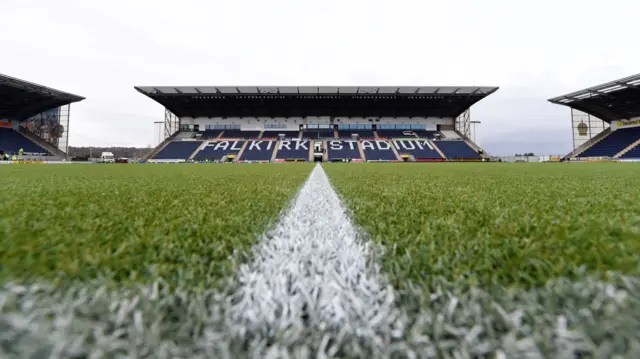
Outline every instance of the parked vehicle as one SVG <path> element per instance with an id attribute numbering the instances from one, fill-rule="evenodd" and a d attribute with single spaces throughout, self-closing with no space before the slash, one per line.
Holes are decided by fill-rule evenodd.
<path id="1" fill-rule="evenodd" d="M 99 163 L 115 163 L 115 158 L 112 152 L 102 152 Z"/>

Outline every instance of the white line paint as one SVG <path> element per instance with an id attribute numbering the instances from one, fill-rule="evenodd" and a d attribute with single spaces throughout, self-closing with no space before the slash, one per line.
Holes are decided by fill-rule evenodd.
<path id="1" fill-rule="evenodd" d="M 295 199 L 292 206 L 279 221 L 273 231 L 265 235 L 254 249 L 253 263 L 242 265 L 239 271 L 239 287 L 233 296 L 230 314 L 230 323 L 236 334 L 252 334 L 271 337 L 282 331 L 302 333 L 306 329 L 316 330 L 337 329 L 373 338 L 379 333 L 393 334 L 399 313 L 394 304 L 394 292 L 391 287 L 381 285 L 379 267 L 370 261 L 372 247 L 359 239 L 357 230 L 349 219 L 344 208 L 321 166 L 317 165 Z"/>

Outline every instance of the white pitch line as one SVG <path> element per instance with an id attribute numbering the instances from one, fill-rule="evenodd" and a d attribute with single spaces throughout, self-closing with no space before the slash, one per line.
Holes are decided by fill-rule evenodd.
<path id="1" fill-rule="evenodd" d="M 392 288 L 381 284 L 379 267 L 369 260 L 372 253 L 370 246 L 359 239 L 357 231 L 345 212 L 344 208 L 321 166 L 317 165 L 295 199 L 292 206 L 280 219 L 273 231 L 265 235 L 255 247 L 253 261 L 239 268 L 239 288 L 231 298 L 230 323 L 236 334 L 253 334 L 263 337 L 270 337 L 284 330 L 289 334 L 302 333 L 304 329 L 323 330 L 339 329 L 374 339 L 380 331 L 392 336 L 400 313 L 394 306 L 394 292 Z"/>

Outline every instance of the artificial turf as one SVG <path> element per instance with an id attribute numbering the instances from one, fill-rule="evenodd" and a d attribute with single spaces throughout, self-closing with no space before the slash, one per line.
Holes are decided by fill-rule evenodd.
<path id="1" fill-rule="evenodd" d="M 170 282 L 188 278 L 194 286 L 207 285 L 234 273 L 234 259 L 248 252 L 258 237 L 288 203 L 307 177 L 312 167 L 304 164 L 278 166 L 116 165 L 18 165 L 0 166 L 1 185 L 0 198 L 0 281 L 71 280 L 91 280 L 99 277 L 115 284 L 151 282 L 160 276 Z"/>
<path id="2" fill-rule="evenodd" d="M 383 244 L 387 250 L 384 267 L 395 287 L 400 288 L 410 282 L 419 284 L 439 276 L 451 281 L 462 281 L 484 287 L 536 287 L 558 277 L 576 278 L 585 275 L 601 276 L 608 271 L 637 276 L 640 269 L 640 191 L 637 184 L 640 166 L 626 163 L 572 164 L 481 164 L 463 163 L 422 165 L 386 164 L 325 165 L 325 171 L 353 214 L 355 220 L 375 242 Z"/>

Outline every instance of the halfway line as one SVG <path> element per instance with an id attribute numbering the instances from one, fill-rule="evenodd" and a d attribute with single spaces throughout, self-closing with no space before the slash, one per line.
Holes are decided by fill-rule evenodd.
<path id="1" fill-rule="evenodd" d="M 374 338 L 382 331 L 388 338 L 400 314 L 394 304 L 394 292 L 392 288 L 381 284 L 379 266 L 370 262 L 372 247 L 360 240 L 357 230 L 348 217 L 344 208 L 321 166 L 317 164 L 295 199 L 292 206 L 280 219 L 273 231 L 263 236 L 255 247 L 252 263 L 243 265 L 239 268 L 239 287 L 231 299 L 230 322 L 234 333 L 271 337 L 285 330 L 293 336 L 301 335 L 305 330 L 328 330 L 335 329 Z"/>

